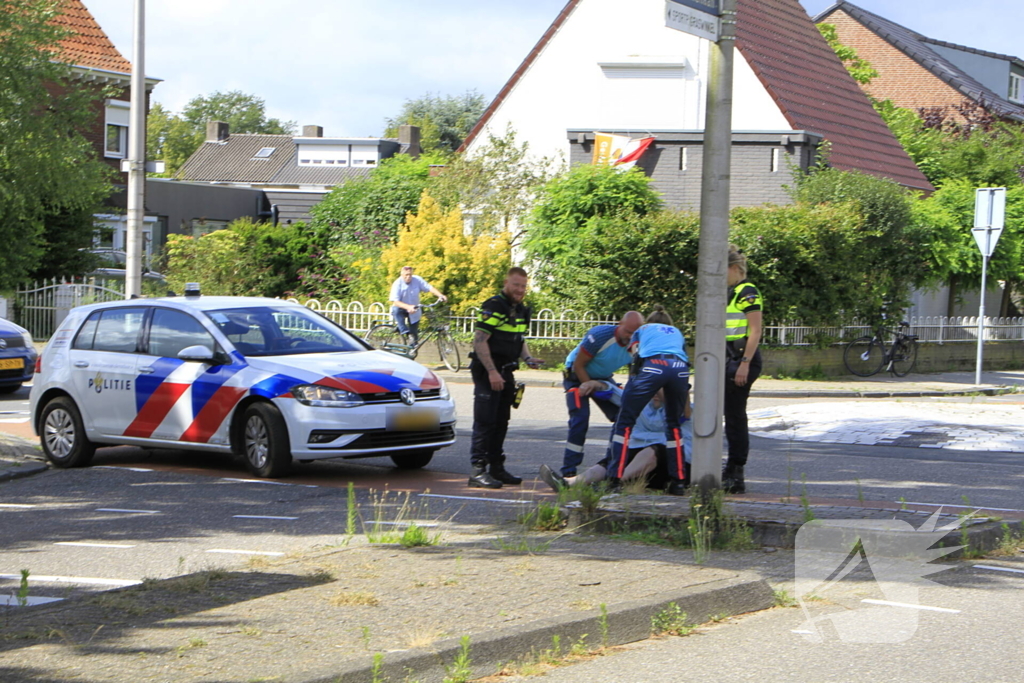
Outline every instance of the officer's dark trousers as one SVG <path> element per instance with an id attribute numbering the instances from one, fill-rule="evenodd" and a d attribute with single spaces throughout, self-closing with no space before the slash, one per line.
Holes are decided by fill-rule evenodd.
<path id="1" fill-rule="evenodd" d="M 619 411 L 619 406 L 609 401 L 590 396 L 582 397 L 573 389 L 579 389 L 580 383 L 574 378 L 564 380 L 563 385 L 566 391 L 566 400 L 569 417 L 569 429 L 566 448 L 564 452 L 563 461 L 561 472 L 563 476 L 576 476 L 578 466 L 582 463 L 584 455 L 584 447 L 589 425 L 591 399 L 611 422 L 615 422 Z"/>
<path id="2" fill-rule="evenodd" d="M 499 392 L 492 391 L 487 371 L 480 362 L 474 359 L 469 365 L 474 385 L 474 412 L 473 431 L 471 443 L 471 461 L 474 466 L 489 465 L 492 471 L 499 470 L 504 467 L 505 456 L 503 450 L 511 409 L 515 394 L 515 379 L 512 367 L 503 370 L 504 388 Z"/>
<path id="3" fill-rule="evenodd" d="M 643 359 L 640 369 L 627 383 L 622 398 L 622 403 L 609 446 L 608 478 L 621 479 L 627 460 L 629 434 L 642 411 L 659 389 L 664 388 L 666 416 L 666 444 L 669 477 L 678 480 L 686 479 L 680 420 L 689 390 L 689 375 L 688 364 L 676 356 L 660 355 Z"/>
<path id="4" fill-rule="evenodd" d="M 745 466 L 749 451 L 749 440 L 747 410 L 747 403 L 753 383 L 760 375 L 762 368 L 762 359 L 759 349 L 751 360 L 746 384 L 741 387 L 735 384 L 735 374 L 740 363 L 738 359 L 727 361 L 724 407 L 725 431 L 729 447 L 727 464 L 731 466 Z"/>

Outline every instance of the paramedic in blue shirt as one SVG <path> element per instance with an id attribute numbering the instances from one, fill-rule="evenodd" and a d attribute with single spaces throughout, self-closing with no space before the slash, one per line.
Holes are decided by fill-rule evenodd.
<path id="1" fill-rule="evenodd" d="M 448 300 L 442 293 L 419 276 L 413 274 L 413 266 L 402 266 L 400 277 L 392 285 L 389 300 L 391 307 L 391 314 L 402 335 L 411 336 L 413 345 L 418 344 L 418 331 L 421 312 L 418 307 L 420 303 L 420 292 L 429 292 L 443 301 Z"/>
<path id="2" fill-rule="evenodd" d="M 634 370 L 623 394 L 622 403 L 609 446 L 608 476 L 613 488 L 621 484 L 628 461 L 631 434 L 641 412 L 659 390 L 664 388 L 667 462 L 669 481 L 667 492 L 673 495 L 683 495 L 687 485 L 685 471 L 684 445 L 680 425 L 689 396 L 689 366 L 682 333 L 673 325 L 671 317 L 659 305 L 635 333 L 630 343 L 630 349 L 635 351 Z"/>
<path id="3" fill-rule="evenodd" d="M 594 402 L 612 423 L 617 419 L 619 407 L 611 401 L 593 394 L 604 387 L 604 382 L 613 382 L 613 373 L 633 360 L 628 348 L 633 332 L 643 324 L 643 318 L 638 311 L 628 311 L 617 325 L 597 325 L 588 330 L 583 339 L 568 355 L 565 361 L 565 374 L 563 383 L 569 416 L 569 429 L 561 472 L 563 477 L 575 476 L 584 456 L 584 447 L 589 426 L 590 402 Z"/>

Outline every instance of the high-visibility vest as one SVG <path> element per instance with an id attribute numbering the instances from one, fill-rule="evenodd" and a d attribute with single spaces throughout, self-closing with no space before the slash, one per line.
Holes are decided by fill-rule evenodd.
<path id="1" fill-rule="evenodd" d="M 731 291 L 726 313 L 726 341 L 733 341 L 742 340 L 748 336 L 748 326 L 746 313 L 738 307 L 740 293 L 747 287 L 753 288 L 756 298 L 752 303 L 762 304 L 761 296 L 757 288 L 748 281 L 744 280 L 733 287 Z"/>

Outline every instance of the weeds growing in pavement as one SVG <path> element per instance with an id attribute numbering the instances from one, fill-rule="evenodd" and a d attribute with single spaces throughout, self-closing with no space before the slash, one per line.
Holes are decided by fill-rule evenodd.
<path id="1" fill-rule="evenodd" d="M 702 564 L 710 552 L 712 531 L 708 529 L 711 516 L 702 501 L 702 496 L 695 494 L 690 496 L 690 508 L 687 520 L 687 529 L 690 537 L 694 560 L 698 564 Z"/>
<path id="2" fill-rule="evenodd" d="M 802 473 L 801 477 L 802 485 L 802 490 L 800 498 L 804 513 L 804 522 L 810 522 L 816 518 L 812 509 L 809 503 L 806 484 L 807 482 L 805 473 Z"/>
<path id="3" fill-rule="evenodd" d="M 31 571 L 27 569 L 20 569 L 20 581 L 19 588 L 16 595 L 16 599 L 19 606 L 24 607 L 28 604 L 29 590 L 29 583 L 28 579 Z"/>
<path id="4" fill-rule="evenodd" d="M 358 508 L 354 482 L 348 482 L 346 504 L 347 508 L 346 529 L 346 534 L 351 537 L 355 535 L 356 531 L 356 524 L 358 517 Z"/>
<path id="5" fill-rule="evenodd" d="M 451 666 L 445 666 L 446 674 L 443 683 L 467 683 L 472 675 L 470 652 L 470 638 L 467 634 L 460 639 L 460 650 Z"/>
<path id="6" fill-rule="evenodd" d="M 176 651 L 179 657 L 183 656 L 188 650 L 207 646 L 208 642 L 203 639 L 198 637 L 192 637 L 187 643 L 180 646 L 176 649 Z"/>
<path id="7" fill-rule="evenodd" d="M 559 505 L 546 502 L 542 502 L 536 507 L 517 516 L 517 522 L 523 526 L 526 531 L 558 531 L 562 529 L 565 520 Z"/>
<path id="8" fill-rule="evenodd" d="M 577 501 L 584 515 L 591 516 L 596 512 L 602 498 L 610 493 L 606 480 L 593 485 L 578 481 L 558 492 L 558 504 L 563 505 Z"/>
<path id="9" fill-rule="evenodd" d="M 413 500 L 409 492 L 393 493 L 385 489 L 380 493 L 370 490 L 371 503 L 373 510 L 373 521 L 361 521 L 368 542 L 372 544 L 401 544 L 407 547 L 415 547 L 425 545 L 439 545 L 442 541 L 442 532 L 428 533 L 422 525 L 416 524 L 415 520 L 429 515 L 428 504 Z"/>
<path id="10" fill-rule="evenodd" d="M 972 549 L 970 543 L 970 539 L 968 521 L 980 511 L 976 510 L 973 512 L 963 512 L 958 515 L 959 525 L 960 542 L 963 547 L 962 552 L 963 559 L 974 559 L 983 557 L 985 553 L 979 549 Z M 967 496 L 962 496 L 965 500 Z"/>
<path id="11" fill-rule="evenodd" d="M 385 680 L 383 672 L 383 666 L 384 654 L 379 652 L 373 655 L 371 671 L 371 683 L 384 683 Z"/>
<path id="12" fill-rule="evenodd" d="M 773 594 L 776 606 L 781 607 L 793 607 L 797 605 L 797 601 L 793 597 L 787 590 L 781 588 L 773 590 Z"/>
<path id="13" fill-rule="evenodd" d="M 543 650 L 539 652 L 533 651 L 526 657 L 519 661 L 505 663 L 500 669 L 497 675 L 502 677 L 511 676 L 532 676 L 539 675 L 550 669 L 566 665 L 582 660 L 591 659 L 601 653 L 591 650 L 586 643 L 587 634 L 584 634 L 567 649 L 563 649 L 560 636 L 556 635 L 552 636 L 552 648 Z"/>
<path id="14" fill-rule="evenodd" d="M 856 479 L 857 489 L 857 495 L 859 503 L 862 505 L 865 503 L 865 499 L 863 493 L 861 482 L 859 478 Z"/>
<path id="15" fill-rule="evenodd" d="M 651 619 L 651 630 L 653 635 L 668 635 L 683 636 L 687 635 L 693 631 L 694 626 L 687 623 L 687 615 L 675 602 L 671 602 L 665 609 L 654 615 Z"/>
<path id="16" fill-rule="evenodd" d="M 897 499 L 900 503 L 900 510 L 903 511 L 907 510 L 906 499 L 902 496 Z"/>
<path id="17" fill-rule="evenodd" d="M 1003 522 L 1000 527 L 1003 532 L 998 546 L 989 553 L 990 555 L 1001 556 L 1015 555 L 1018 551 L 1024 542 L 1024 538 L 1021 531 L 1015 532 L 1010 528 L 1009 523 Z"/>
<path id="18" fill-rule="evenodd" d="M 369 626 L 361 626 L 360 629 L 360 639 L 363 641 L 364 649 L 369 650 L 371 649 L 371 630 Z"/>
<path id="19" fill-rule="evenodd" d="M 414 547 L 431 546 L 438 545 L 441 537 L 441 532 L 429 533 L 427 529 L 412 522 L 404 531 L 399 539 L 399 543 L 404 547 L 410 548 Z"/>
<path id="20" fill-rule="evenodd" d="M 380 600 L 373 592 L 365 591 L 339 591 L 327 601 L 334 606 L 375 606 L 379 605 Z"/>
<path id="21" fill-rule="evenodd" d="M 599 626 L 601 633 L 601 646 L 604 648 L 608 647 L 609 639 L 609 624 L 607 607 L 605 603 L 601 603 L 599 607 L 600 611 Z"/>
<path id="22" fill-rule="evenodd" d="M 529 554 L 541 554 L 547 551 L 550 547 L 552 540 L 547 540 L 541 541 L 532 539 L 524 535 L 519 536 L 499 537 L 492 540 L 492 545 L 497 549 L 507 552 Z"/>

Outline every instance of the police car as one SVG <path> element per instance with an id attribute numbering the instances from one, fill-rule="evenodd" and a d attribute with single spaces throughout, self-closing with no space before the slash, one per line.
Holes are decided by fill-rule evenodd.
<path id="1" fill-rule="evenodd" d="M 437 449 L 454 443 L 455 407 L 444 381 L 419 363 L 373 348 L 336 324 L 298 304 L 267 298 L 208 296 L 186 291 L 185 297 L 128 300 L 73 308 L 41 354 L 30 396 L 31 416 L 47 459 L 58 467 L 88 466 L 97 446 L 121 444 L 241 454 L 253 475 L 272 478 L 286 474 L 293 458 L 303 462 L 320 459 L 389 456 L 398 468 L 409 469 L 426 466 Z"/>

